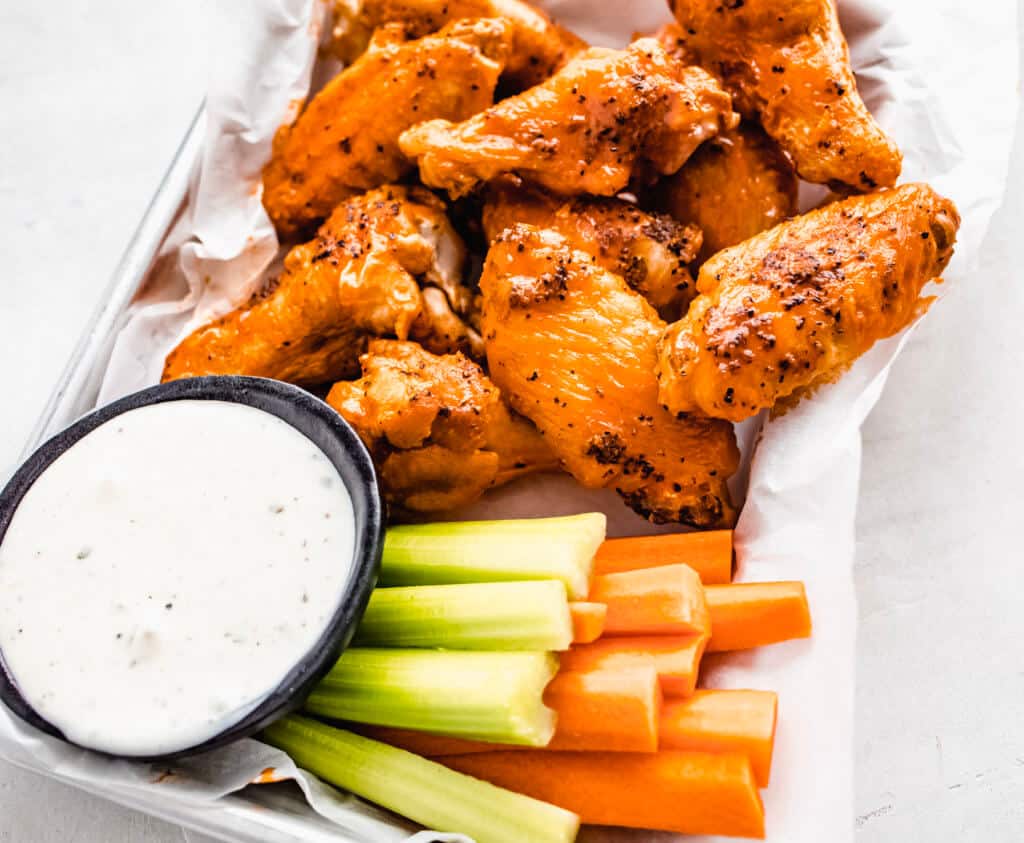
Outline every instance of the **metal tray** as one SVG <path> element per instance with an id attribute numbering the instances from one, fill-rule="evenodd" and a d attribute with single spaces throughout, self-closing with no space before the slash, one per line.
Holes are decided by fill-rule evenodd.
<path id="1" fill-rule="evenodd" d="M 165 174 L 122 255 L 96 310 L 88 322 L 29 439 L 22 459 L 48 438 L 94 407 L 99 391 L 103 372 L 110 358 L 114 341 L 125 320 L 126 310 L 147 277 L 151 266 L 171 226 L 183 209 L 192 172 L 200 157 L 205 129 L 205 100 L 199 107 Z"/>
<path id="2" fill-rule="evenodd" d="M 127 309 L 145 281 L 166 235 L 184 208 L 192 174 L 200 158 L 205 131 L 205 102 L 199 108 L 117 266 L 98 307 L 86 325 L 82 335 L 28 441 L 22 458 L 27 457 L 37 446 L 94 407 L 117 334 L 125 322 Z M 314 813 L 298 795 L 277 785 L 254 787 L 212 802 L 198 803 L 176 798 L 154 799 L 152 790 L 134 794 L 92 786 L 64 776 L 41 763 L 18 765 L 104 798 L 222 840 L 250 843 L 308 843 L 358 841 L 342 829 Z"/>

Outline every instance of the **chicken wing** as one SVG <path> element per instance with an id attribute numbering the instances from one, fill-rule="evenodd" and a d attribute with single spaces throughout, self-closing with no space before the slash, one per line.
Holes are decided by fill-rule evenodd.
<path id="1" fill-rule="evenodd" d="M 702 262 L 718 251 L 741 242 L 797 213 L 798 180 L 790 163 L 775 143 L 756 125 L 744 122 L 736 129 L 724 133 L 702 145 L 679 171 L 658 183 L 654 199 L 655 206 L 678 220 L 693 223 L 703 231 L 703 244 L 698 258 Z"/>
<path id="2" fill-rule="evenodd" d="M 398 149 L 398 138 L 405 129 L 425 119 L 445 117 L 460 120 L 479 112 L 490 104 L 504 59 L 507 23 L 491 19 L 454 22 L 436 34 L 414 41 L 406 41 L 402 25 L 390 25 L 379 30 L 366 53 L 336 77 L 311 100 L 292 125 L 281 127 L 274 140 L 272 156 L 263 173 L 263 204 L 282 236 L 300 232 L 326 217 L 338 203 L 357 192 L 401 179 L 413 166 Z"/>
<path id="3" fill-rule="evenodd" d="M 638 32 L 633 34 L 634 39 L 645 37 L 652 37 L 660 43 L 669 55 L 679 62 L 690 65 L 699 63 L 698 56 L 692 49 L 687 46 L 688 36 L 686 32 L 677 21 L 674 20 L 663 25 L 653 33 L 648 34 Z M 672 5 L 671 0 L 668 5 Z"/>
<path id="4" fill-rule="evenodd" d="M 167 358 L 162 380 L 211 374 L 239 374 L 269 377 L 301 384 L 316 384 L 358 375 L 358 359 L 368 336 L 415 337 L 437 351 L 481 349 L 479 336 L 452 312 L 469 308 L 472 296 L 459 282 L 465 259 L 464 245 L 447 220 L 443 203 L 429 191 L 416 187 L 391 186 L 367 192 L 340 205 L 321 228 L 316 239 L 293 248 L 286 256 L 282 273 L 244 305 L 187 336 Z"/>
<path id="5" fill-rule="evenodd" d="M 674 173 L 703 141 L 737 122 L 728 96 L 705 70 L 676 63 L 654 39 L 640 39 L 624 50 L 593 48 L 581 53 L 543 84 L 504 100 L 458 125 L 444 120 L 429 120 L 405 132 L 399 141 L 403 153 L 418 160 L 421 179 L 430 186 L 446 189 L 454 197 L 463 196 L 479 184 L 509 173 L 530 180 L 560 195 L 615 195 L 634 181 L 644 185 L 660 174 Z"/>
<path id="6" fill-rule="evenodd" d="M 926 310 L 932 299 L 919 296 L 924 285 L 938 277 L 950 259 L 959 222 L 955 206 L 925 185 L 913 184 L 838 201 L 791 220 L 714 256 L 701 267 L 697 283 L 699 294 L 684 318 L 667 329 L 659 350 L 660 400 L 675 412 L 699 412 L 736 422 L 787 397 L 832 380 L 878 340 L 895 334 Z"/>
<path id="7" fill-rule="evenodd" d="M 650 304 L 667 318 L 678 318 L 697 291 L 687 265 L 694 260 L 702 242 L 700 229 L 679 223 L 666 214 L 648 213 L 629 202 L 615 198 L 580 197 L 566 200 L 541 191 L 496 184 L 488 193 L 483 213 L 483 225 L 487 238 L 492 241 L 503 231 L 516 223 L 524 223 L 540 228 L 552 228 L 564 236 L 572 247 L 592 254 L 601 266 L 623 277 L 631 288 L 645 297 Z"/>
<path id="8" fill-rule="evenodd" d="M 669 0 L 681 28 L 662 35 L 667 40 L 674 36 L 676 49 L 718 75 L 735 98 L 736 107 L 747 119 L 758 120 L 792 159 L 800 176 L 808 181 L 827 184 L 845 191 L 864 191 L 895 184 L 901 169 L 901 153 L 875 122 L 859 94 L 833 0 L 730 0 Z"/>
<path id="9" fill-rule="evenodd" d="M 498 390 L 478 366 L 459 353 L 441 356 L 429 353 L 416 343 L 375 339 L 361 358 L 363 374 L 360 380 L 336 383 L 326 399 L 357 431 L 375 458 L 386 499 L 393 506 L 408 512 L 440 512 L 471 503 L 490 488 L 529 472 L 558 469 L 558 462 L 540 434 L 528 421 L 510 412 Z"/>
<path id="10" fill-rule="evenodd" d="M 618 276 L 598 266 L 590 255 L 573 249 L 558 232 L 518 224 L 505 230 L 490 248 L 481 281 L 485 338 L 491 377 L 515 409 L 535 423 L 565 467 L 583 486 L 614 488 L 634 510 L 656 522 L 681 522 L 703 527 L 732 524 L 735 516 L 725 482 L 738 466 L 738 453 L 731 424 L 694 415 L 674 417 L 659 404 L 655 372 L 657 342 L 665 327 L 653 309 Z"/>
<path id="11" fill-rule="evenodd" d="M 509 52 L 502 78 L 518 91 L 542 82 L 560 67 L 574 54 L 588 46 L 581 39 L 554 23 L 546 13 L 521 0 L 335 0 L 334 26 L 332 47 L 336 55 L 346 63 L 351 63 L 364 52 L 373 33 L 378 27 L 390 23 L 401 23 L 409 37 L 420 37 L 435 32 L 451 21 L 468 18 L 501 18 L 509 24 L 508 40 Z"/>

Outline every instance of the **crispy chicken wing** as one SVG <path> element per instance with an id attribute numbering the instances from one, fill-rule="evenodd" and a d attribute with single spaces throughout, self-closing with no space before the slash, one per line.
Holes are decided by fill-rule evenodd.
<path id="1" fill-rule="evenodd" d="M 695 294 L 695 285 L 687 265 L 694 260 L 702 242 L 700 230 L 694 226 L 680 224 L 666 214 L 645 212 L 632 203 L 616 198 L 581 197 L 566 200 L 538 190 L 517 189 L 508 185 L 496 185 L 488 192 L 483 214 L 483 224 L 487 238 L 492 241 L 506 229 L 517 223 L 525 223 L 540 228 L 552 228 L 564 236 L 572 247 L 592 254 L 601 266 L 623 277 L 630 287 L 645 297 L 664 317 L 677 318 Z"/>
<path id="2" fill-rule="evenodd" d="M 798 180 L 790 163 L 775 143 L 756 124 L 744 123 L 738 127 L 704 143 L 679 171 L 658 183 L 654 199 L 656 206 L 676 219 L 698 225 L 704 234 L 699 258 L 702 262 L 718 251 L 741 242 L 797 213 Z"/>
<path id="3" fill-rule="evenodd" d="M 656 522 L 681 522 L 703 527 L 731 524 L 735 517 L 725 482 L 738 466 L 738 453 L 731 425 L 695 415 L 676 418 L 659 405 L 655 372 L 657 342 L 665 327 L 654 310 L 619 277 L 597 265 L 589 254 L 572 249 L 566 239 L 556 232 L 519 224 L 504 231 L 490 248 L 481 282 L 484 299 L 484 331 L 491 376 L 514 408 L 535 423 L 565 467 L 583 486 L 615 488 L 633 509 Z"/>
<path id="4" fill-rule="evenodd" d="M 560 67 L 573 55 L 586 47 L 585 42 L 552 21 L 546 13 L 521 0 L 335 0 L 335 18 L 332 47 L 337 56 L 346 63 L 351 63 L 364 52 L 373 32 L 380 26 L 390 23 L 401 23 L 409 37 L 420 37 L 435 32 L 451 21 L 468 18 L 501 18 L 509 24 L 508 39 L 509 53 L 502 77 L 518 91 L 542 82 Z"/>
<path id="5" fill-rule="evenodd" d="M 285 258 L 283 272 L 243 306 L 188 335 L 167 358 L 162 380 L 211 374 L 239 374 L 269 377 L 302 384 L 321 383 L 358 375 L 358 359 L 368 336 L 417 337 L 435 351 L 481 350 L 480 338 L 452 312 L 469 308 L 472 296 L 459 282 L 465 259 L 464 245 L 447 220 L 443 203 L 429 191 L 419 187 L 388 186 L 351 198 L 336 209 L 313 240 L 293 248 Z"/>
<path id="6" fill-rule="evenodd" d="M 895 184 L 902 166 L 899 150 L 877 125 L 859 94 L 833 0 L 746 0 L 742 3 L 719 0 L 669 0 L 681 28 L 661 33 L 664 40 L 675 40 L 676 49 L 718 75 L 735 98 L 736 107 L 746 118 L 758 120 L 792 159 L 800 176 L 808 181 L 829 184 L 838 189 L 862 191 Z"/>
<path id="7" fill-rule="evenodd" d="M 659 41 L 668 54 L 681 63 L 689 65 L 698 64 L 698 57 L 695 51 L 687 46 L 688 36 L 686 32 L 678 22 L 674 20 L 663 25 L 654 32 L 648 34 L 640 32 L 634 33 L 634 39 L 645 37 L 651 37 Z M 672 5 L 671 0 L 668 5 Z"/>
<path id="8" fill-rule="evenodd" d="M 951 257 L 959 219 L 955 206 L 925 185 L 913 184 L 836 202 L 791 220 L 714 256 L 702 266 L 697 283 L 699 294 L 684 319 L 669 327 L 661 343 L 658 370 L 661 400 L 674 412 L 699 412 L 737 422 L 793 394 L 831 380 L 880 339 L 896 334 L 924 311 L 932 299 L 919 297 L 923 286 L 940 275 Z"/>
<path id="9" fill-rule="evenodd" d="M 492 102 L 493 92 L 504 60 L 506 23 L 491 19 L 457 21 L 437 33 L 412 42 L 405 39 L 402 25 L 391 25 L 379 30 L 366 53 L 336 77 L 311 100 L 292 125 L 281 127 L 274 140 L 272 156 L 263 173 L 264 206 L 281 235 L 302 231 L 327 216 L 339 202 L 361 190 L 398 180 L 413 167 L 398 149 L 398 138 L 405 129 L 423 120 L 443 117 L 460 120 L 479 112 Z"/>
<path id="10" fill-rule="evenodd" d="M 615 195 L 634 181 L 642 185 L 660 174 L 674 173 L 703 141 L 736 123 L 729 97 L 706 71 L 675 62 L 654 39 L 640 39 L 625 50 L 592 48 L 580 54 L 543 84 L 504 100 L 460 124 L 434 119 L 404 132 L 399 143 L 405 154 L 418 160 L 422 180 L 428 185 L 446 189 L 454 197 L 464 195 L 481 183 L 509 173 L 533 181 L 559 195 Z"/>
<path id="11" fill-rule="evenodd" d="M 328 402 L 353 425 L 373 455 L 387 500 L 395 507 L 410 512 L 440 512 L 473 502 L 489 488 L 529 472 L 558 469 L 557 460 L 532 424 L 509 411 L 498 390 L 477 365 L 460 354 L 439 356 L 429 353 L 416 343 L 375 339 L 361 358 L 363 376 L 357 381 L 336 383 L 328 395 Z"/>

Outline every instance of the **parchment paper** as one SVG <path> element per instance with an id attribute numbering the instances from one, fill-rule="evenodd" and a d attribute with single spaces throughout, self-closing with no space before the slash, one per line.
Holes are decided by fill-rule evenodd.
<path id="1" fill-rule="evenodd" d="M 777 689 L 780 695 L 780 718 L 772 785 L 765 793 L 769 840 L 775 843 L 841 843 L 853 837 L 853 695 L 856 616 L 852 569 L 860 455 L 860 425 L 877 400 L 905 335 L 879 344 L 842 379 L 778 420 L 747 422 L 740 431 L 746 466 L 736 480 L 737 497 L 747 497 L 737 530 L 740 580 L 804 579 L 815 624 L 813 639 L 709 659 L 704 685 Z M 161 258 L 116 343 L 101 393 L 101 403 L 158 381 L 164 355 L 186 331 L 244 299 L 276 256 L 277 240 L 260 203 L 259 178 L 275 128 L 294 113 L 311 86 L 335 69 L 316 57 L 316 45 L 327 25 L 327 9 L 320 0 L 251 0 L 244 9 L 222 0 L 211 4 L 209 117 L 205 153 L 194 176 L 188 207 L 163 246 Z M 970 283 L 984 296 L 984 279 L 970 277 L 990 219 L 1002 197 L 1015 116 L 1017 88 L 1016 2 L 1006 0 L 967 5 L 954 0 L 844 0 L 839 4 L 862 94 L 904 151 L 904 181 L 926 180 L 958 203 L 963 219 L 955 258 L 946 275 L 947 283 Z M 280 752 L 251 740 L 166 770 L 102 758 L 37 733 L 0 707 L 0 754 L 14 762 L 165 816 L 172 801 L 190 806 L 195 817 L 269 768 L 298 782 L 310 807 L 339 828 L 337 840 L 406 840 L 415 828 L 322 784 L 297 770 Z M 565 513 L 597 508 L 607 511 L 612 535 L 652 530 L 609 493 L 581 491 L 568 477 L 530 478 L 493 494 L 463 514 L 493 517 Z M 545 5 L 563 22 L 595 44 L 622 45 L 634 31 L 649 31 L 669 18 L 663 0 L 550 0 Z M 328 840 L 324 822 L 292 794 L 267 791 L 276 839 Z M 582 840 L 671 840 L 674 836 L 587 828 Z M 415 839 L 456 841 L 466 838 L 422 832 Z"/>

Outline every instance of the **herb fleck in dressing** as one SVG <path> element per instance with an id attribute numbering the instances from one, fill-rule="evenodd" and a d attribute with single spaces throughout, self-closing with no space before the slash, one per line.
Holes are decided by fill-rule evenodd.
<path id="1" fill-rule="evenodd" d="M 222 732 L 254 709 L 319 641 L 343 595 L 353 566 L 354 520 L 351 500 L 333 465 L 311 441 L 276 416 L 241 404 L 206 400 L 168 402 L 128 411 L 96 429 L 61 455 L 30 488 L 16 511 L 0 549 L 0 648 L 14 681 L 30 705 L 76 743 L 116 755 L 155 755 L 190 748 Z"/>

